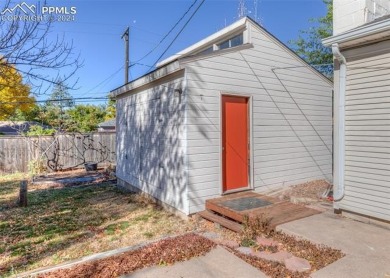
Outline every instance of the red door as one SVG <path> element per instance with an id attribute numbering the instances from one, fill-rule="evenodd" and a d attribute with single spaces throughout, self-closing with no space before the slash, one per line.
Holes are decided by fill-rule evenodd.
<path id="1" fill-rule="evenodd" d="M 248 116 L 248 98 L 232 96 L 222 96 L 222 136 L 223 158 L 223 192 L 248 187 L 249 163 Z"/>

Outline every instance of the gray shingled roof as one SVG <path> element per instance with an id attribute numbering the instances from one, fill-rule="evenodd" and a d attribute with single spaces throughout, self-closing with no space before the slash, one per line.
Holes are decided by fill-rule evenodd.
<path id="1" fill-rule="evenodd" d="M 115 127 L 116 125 L 116 120 L 115 118 L 101 123 L 97 126 L 103 128 L 111 127 Z"/>
<path id="2" fill-rule="evenodd" d="M 0 121 L 0 134 L 5 135 L 18 135 L 21 133 L 27 132 L 30 128 L 31 126 L 35 125 L 39 125 L 45 128 L 49 128 L 49 127 L 33 121 L 27 122 L 29 121 Z"/>

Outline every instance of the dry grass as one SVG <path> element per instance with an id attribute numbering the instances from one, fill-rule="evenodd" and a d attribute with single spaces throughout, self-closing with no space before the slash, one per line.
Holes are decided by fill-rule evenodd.
<path id="1" fill-rule="evenodd" d="M 241 245 L 242 245 L 244 246 L 248 245 L 249 246 L 253 243 L 255 242 L 256 238 L 257 237 L 267 233 L 271 230 L 270 225 L 272 218 L 267 217 L 265 214 L 261 214 L 254 217 L 249 217 L 248 215 L 244 215 L 243 222 L 243 228 L 241 234 Z M 247 242 L 245 243 L 247 244 L 243 245 L 243 242 Z"/>
<path id="2" fill-rule="evenodd" d="M 26 208 L 20 208 L 15 205 L 19 188 L 19 181 L 14 177 L 0 180 L 0 277 L 18 273 L 40 267 L 59 263 L 94 253 L 136 244 L 168 235 L 176 235 L 193 230 L 192 222 L 186 222 L 163 210 L 154 204 L 146 201 L 137 195 L 121 192 L 114 185 L 108 184 L 91 185 L 76 187 L 53 189 L 40 189 L 38 185 L 29 187 L 28 199 L 30 205 Z"/>
<path id="3" fill-rule="evenodd" d="M 0 214 L 4 208 L 5 207 L 10 206 L 14 206 L 16 201 L 18 197 L 19 192 L 17 187 L 18 187 L 21 180 L 29 178 L 27 174 L 19 173 L 15 173 L 13 174 L 9 174 L 0 176 Z M 0 215 L 0 220 L 1 218 L 1 213 Z M 1 226 L 1 221 L 0 223 L 0 228 Z"/>
<path id="4" fill-rule="evenodd" d="M 29 177 L 28 174 L 16 172 L 17 173 L 1 175 L 0 177 L 0 181 L 1 183 L 6 182 L 13 181 L 17 181 L 28 178 Z"/>

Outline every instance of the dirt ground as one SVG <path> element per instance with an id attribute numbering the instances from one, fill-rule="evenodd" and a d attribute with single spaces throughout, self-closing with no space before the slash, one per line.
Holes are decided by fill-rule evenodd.
<path id="1" fill-rule="evenodd" d="M 84 184 L 96 184 L 109 181 L 115 183 L 116 179 L 115 174 L 109 169 L 100 168 L 96 171 L 88 171 L 88 172 L 83 169 L 77 169 L 69 171 L 63 171 L 37 176 L 32 178 L 32 184 L 42 189 L 47 188 L 61 188 L 65 187 L 78 186 Z"/>
<path id="2" fill-rule="evenodd" d="M 270 195 L 278 198 L 281 200 L 286 200 L 294 203 L 306 205 L 310 207 L 317 208 L 321 210 L 330 208 L 332 204 L 332 187 L 327 181 L 323 180 L 316 180 L 308 182 L 291 186 L 271 193 Z M 327 191 L 330 189 L 330 192 Z"/>
<path id="3" fill-rule="evenodd" d="M 65 178 L 78 177 L 82 177 L 97 173 L 102 173 L 104 170 L 104 168 L 98 168 L 98 170 L 96 171 L 87 172 L 85 169 L 82 168 L 78 169 L 64 171 L 61 171 L 49 173 L 46 174 L 39 177 L 45 178 L 43 177 L 52 178 Z"/>

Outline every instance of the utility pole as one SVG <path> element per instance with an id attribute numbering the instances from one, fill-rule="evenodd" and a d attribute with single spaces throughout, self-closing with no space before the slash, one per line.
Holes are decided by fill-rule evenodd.
<path id="1" fill-rule="evenodd" d="M 127 27 L 127 28 L 123 34 L 121 38 L 124 39 L 125 43 L 125 84 L 127 84 L 129 80 L 128 81 L 129 75 L 129 27 Z"/>

